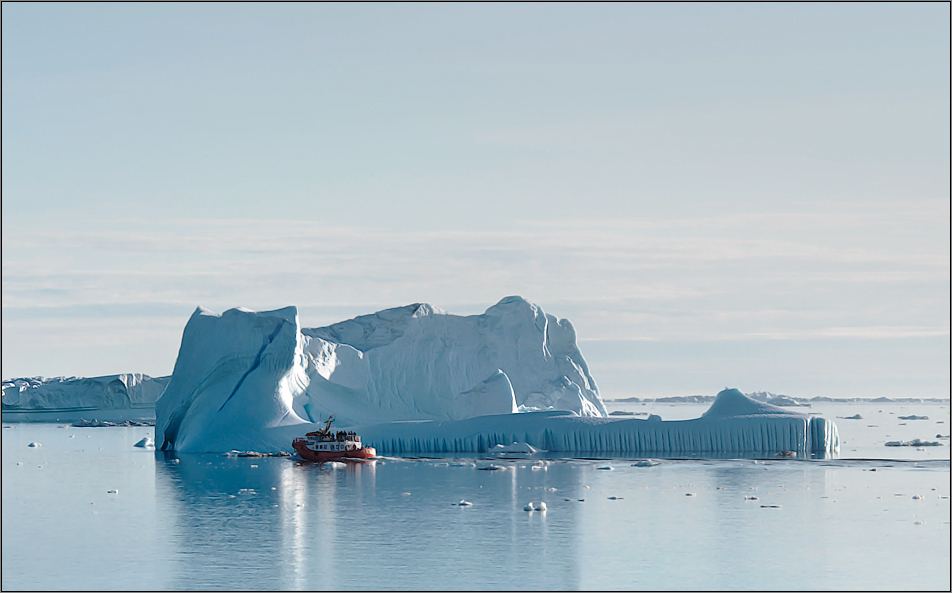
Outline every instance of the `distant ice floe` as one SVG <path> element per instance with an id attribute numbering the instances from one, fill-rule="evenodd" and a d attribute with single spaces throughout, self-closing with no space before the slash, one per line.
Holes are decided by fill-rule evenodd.
<path id="1" fill-rule="evenodd" d="M 910 441 L 887 441 L 884 446 L 891 447 L 909 446 L 914 447 L 943 446 L 941 442 L 935 441 L 925 441 L 917 438 Z"/>
<path id="2" fill-rule="evenodd" d="M 524 507 L 524 511 L 532 512 L 533 511 L 538 511 L 543 512 L 547 511 L 547 506 L 545 502 L 530 502 Z"/>
<path id="3" fill-rule="evenodd" d="M 63 377 L 47 378 L 39 377 L 4 380 L 2 384 L 2 410 L 5 415 L 25 416 L 27 420 L 42 419 L 51 415 L 88 412 L 96 410 L 127 410 L 130 414 L 139 409 L 141 414 L 151 416 L 156 401 L 168 384 L 170 376 L 154 378 L 137 372 L 97 377 Z"/>
<path id="4" fill-rule="evenodd" d="M 134 444 L 135 447 L 145 448 L 154 447 L 154 442 L 150 437 L 144 437 Z"/>

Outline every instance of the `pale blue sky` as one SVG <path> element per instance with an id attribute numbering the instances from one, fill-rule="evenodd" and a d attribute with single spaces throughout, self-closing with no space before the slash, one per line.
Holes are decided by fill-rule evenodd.
<path id="1" fill-rule="evenodd" d="M 306 327 L 421 300 L 460 314 L 478 313 L 508 294 L 520 294 L 574 324 L 604 398 L 716 392 L 726 385 L 798 395 L 949 397 L 949 4 L 606 5 L 4 4 L 2 9 L 3 377 L 171 372 L 183 326 L 194 307 L 268 309 L 297 304 Z"/>

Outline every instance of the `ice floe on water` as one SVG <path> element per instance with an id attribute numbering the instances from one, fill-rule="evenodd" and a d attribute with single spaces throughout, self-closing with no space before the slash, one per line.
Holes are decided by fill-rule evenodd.
<path id="1" fill-rule="evenodd" d="M 896 447 L 907 446 L 912 447 L 943 446 L 943 444 L 937 441 L 925 441 L 917 438 L 910 441 L 887 441 L 884 445 L 888 447 Z"/>
<path id="2" fill-rule="evenodd" d="M 493 471 L 503 471 L 513 469 L 511 466 L 502 465 L 491 463 L 487 464 L 475 464 L 476 470 Z"/>
<path id="3" fill-rule="evenodd" d="M 514 442 L 510 445 L 497 444 L 488 451 L 491 453 L 518 453 L 533 454 L 541 452 L 546 452 L 525 443 L 520 443 Z"/>
<path id="4" fill-rule="evenodd" d="M 144 437 L 134 444 L 135 447 L 145 448 L 154 447 L 154 442 L 150 437 Z"/>

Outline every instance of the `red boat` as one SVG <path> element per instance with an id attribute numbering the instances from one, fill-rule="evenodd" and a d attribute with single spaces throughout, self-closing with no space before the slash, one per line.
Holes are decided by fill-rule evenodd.
<path id="1" fill-rule="evenodd" d="M 367 459 L 377 456 L 374 447 L 364 447 L 359 436 L 354 431 L 339 431 L 332 433 L 330 429 L 333 419 L 333 414 L 328 419 L 324 428 L 313 432 L 306 433 L 305 438 L 295 438 L 292 443 L 292 447 L 302 458 L 312 461 L 326 461 L 342 459 Z"/>

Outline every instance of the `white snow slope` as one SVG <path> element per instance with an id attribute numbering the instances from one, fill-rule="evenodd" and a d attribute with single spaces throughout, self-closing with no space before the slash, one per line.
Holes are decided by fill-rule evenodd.
<path id="1" fill-rule="evenodd" d="M 290 450 L 290 441 L 333 412 L 339 426 L 358 426 L 365 442 L 383 452 L 484 452 L 498 444 L 521 442 L 552 452 L 731 451 L 791 450 L 800 452 L 831 451 L 838 446 L 835 424 L 750 400 L 735 390 L 723 391 L 702 419 L 677 422 L 609 418 L 576 342 L 574 327 L 566 320 L 558 320 L 520 297 L 507 297 L 481 315 L 457 317 L 425 304 L 393 308 L 318 329 L 300 329 L 295 307 L 261 313 L 236 308 L 217 315 L 198 308 L 187 323 L 172 378 L 156 405 L 156 440 L 161 449 L 183 452 L 224 452 L 235 449 L 274 452 Z"/>

